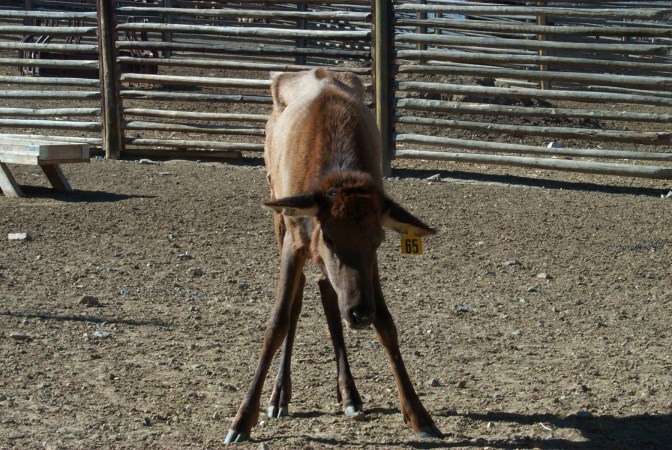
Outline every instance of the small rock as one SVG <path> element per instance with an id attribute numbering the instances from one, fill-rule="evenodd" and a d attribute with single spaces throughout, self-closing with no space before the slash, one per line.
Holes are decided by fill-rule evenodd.
<path id="1" fill-rule="evenodd" d="M 512 259 L 513 260 L 508 260 L 501 263 L 500 265 L 505 267 L 514 266 L 520 265 L 520 262 L 518 260 Z"/>
<path id="2" fill-rule="evenodd" d="M 270 450 L 270 447 L 265 443 L 261 443 L 257 448 L 257 450 Z"/>
<path id="3" fill-rule="evenodd" d="M 438 387 L 441 385 L 439 380 L 436 378 L 431 378 L 433 379 L 429 380 L 429 386 L 434 387 Z"/>
<path id="4" fill-rule="evenodd" d="M 193 259 L 193 256 L 186 252 L 185 252 L 178 254 L 178 259 L 184 261 Z"/>
<path id="5" fill-rule="evenodd" d="M 441 178 L 439 174 L 435 174 L 427 178 L 426 181 L 441 181 Z"/>
<path id="6" fill-rule="evenodd" d="M 159 162 L 148 159 L 141 159 L 137 162 L 140 164 L 147 165 L 157 165 L 161 164 Z"/>
<path id="7" fill-rule="evenodd" d="M 565 147 L 562 143 L 555 141 L 551 141 L 547 146 L 547 148 L 565 148 Z"/>
<path id="8" fill-rule="evenodd" d="M 540 292 L 541 290 L 541 286 L 539 285 L 532 285 L 534 286 L 530 286 L 527 290 L 529 292 Z"/>
<path id="9" fill-rule="evenodd" d="M 455 312 L 460 313 L 465 313 L 469 312 L 470 309 L 468 305 L 460 304 L 462 305 L 456 305 L 455 308 Z"/>
<path id="10" fill-rule="evenodd" d="M 662 195 L 664 194 L 661 194 L 661 198 L 666 199 L 671 199 L 672 197 L 672 191 L 667 192 L 669 193 Z"/>
<path id="11" fill-rule="evenodd" d="M 193 278 L 195 278 L 203 276 L 204 273 L 203 269 L 199 268 L 190 268 L 188 271 L 189 276 L 190 276 Z"/>
<path id="12" fill-rule="evenodd" d="M 8 240 L 13 241 L 11 240 L 18 241 L 29 241 L 33 238 L 27 233 L 9 233 L 8 236 Z"/>
<path id="13" fill-rule="evenodd" d="M 29 334 L 20 332 L 9 332 L 9 337 L 15 340 L 20 341 L 30 341 L 33 339 Z"/>
<path id="14" fill-rule="evenodd" d="M 549 280 L 553 278 L 553 277 L 546 273 L 540 273 L 536 275 L 537 278 L 542 279 L 549 279 Z"/>
<path id="15" fill-rule="evenodd" d="M 152 423 L 151 418 L 147 417 L 146 416 L 143 420 L 143 425 L 148 427 L 151 426 Z"/>
<path id="16" fill-rule="evenodd" d="M 109 332 L 108 332 L 96 331 L 92 333 L 92 336 L 97 339 L 106 339 L 112 336 L 111 335 Z"/>
<path id="17" fill-rule="evenodd" d="M 80 299 L 79 304 L 82 305 L 89 307 L 98 307 L 102 306 L 98 298 L 92 295 L 85 295 Z"/>
<path id="18" fill-rule="evenodd" d="M 36 261 L 40 261 L 44 259 L 44 256 L 42 255 L 37 255 L 36 257 Z"/>
<path id="19" fill-rule="evenodd" d="M 466 388 L 467 384 L 467 382 L 466 380 L 462 380 L 458 382 L 457 385 L 458 388 L 462 389 Z"/>

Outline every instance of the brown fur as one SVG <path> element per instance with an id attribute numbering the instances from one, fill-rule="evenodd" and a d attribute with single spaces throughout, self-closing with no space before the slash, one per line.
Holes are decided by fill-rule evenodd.
<path id="1" fill-rule="evenodd" d="M 275 306 L 267 328 L 258 366 L 247 395 L 241 405 L 227 437 L 227 443 L 246 439 L 258 418 L 261 391 L 273 356 L 284 341 L 284 349 L 280 369 L 273 388 L 268 410 L 270 418 L 287 414 L 291 393 L 290 367 L 293 342 L 302 305 L 305 280 L 303 269 L 306 260 L 312 260 L 322 272 L 318 285 L 337 360 L 337 395 L 347 416 L 351 416 L 362 410 L 362 402 L 351 374 L 344 343 L 341 318 L 354 328 L 367 328 L 372 325 L 386 351 L 398 388 L 402 414 L 416 432 L 435 437 L 442 435 L 422 405 L 408 377 L 399 350 L 395 326 L 383 297 L 378 270 L 376 251 L 384 237 L 383 226 L 402 232 L 411 228 L 417 235 L 432 234 L 433 230 L 392 201 L 384 194 L 380 166 L 381 147 L 380 138 L 372 113 L 363 103 L 364 91 L 361 81 L 353 75 L 317 70 L 276 75 L 272 83 L 273 110 L 267 126 L 265 158 L 272 201 L 265 204 L 274 210 L 275 231 L 280 251 L 280 275 Z"/>

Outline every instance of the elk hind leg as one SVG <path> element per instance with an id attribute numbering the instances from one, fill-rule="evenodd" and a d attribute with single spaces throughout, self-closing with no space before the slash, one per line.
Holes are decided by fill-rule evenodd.
<path id="1" fill-rule="evenodd" d="M 363 403 L 355 385 L 354 377 L 352 376 L 349 364 L 343 335 L 343 331 L 338 304 L 337 295 L 330 282 L 326 277 L 322 277 L 318 282 L 320 290 L 323 307 L 327 321 L 330 334 L 334 348 L 337 364 L 337 397 L 339 402 L 341 402 L 343 410 L 346 416 L 352 418 L 357 416 L 363 409 Z"/>

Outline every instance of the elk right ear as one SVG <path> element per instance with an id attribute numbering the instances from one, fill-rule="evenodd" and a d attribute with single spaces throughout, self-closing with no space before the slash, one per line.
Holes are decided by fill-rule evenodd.
<path id="1" fill-rule="evenodd" d="M 286 216 L 297 217 L 313 217 L 318 214 L 319 208 L 315 194 L 306 194 L 302 195 L 289 197 L 263 203 L 265 207 L 273 209 L 276 213 L 280 213 Z"/>
<path id="2" fill-rule="evenodd" d="M 438 231 L 427 225 L 407 211 L 391 199 L 387 199 L 386 209 L 382 217 L 382 225 L 387 228 L 392 229 L 404 235 L 409 229 L 419 236 L 434 235 Z"/>

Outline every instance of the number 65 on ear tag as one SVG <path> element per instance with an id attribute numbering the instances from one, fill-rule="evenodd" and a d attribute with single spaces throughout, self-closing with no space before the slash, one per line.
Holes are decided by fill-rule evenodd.
<path id="1" fill-rule="evenodd" d="M 405 235 L 401 237 L 401 250 L 402 254 L 411 255 L 423 255 L 423 246 L 422 237 L 415 235 L 413 231 L 409 229 Z"/>

